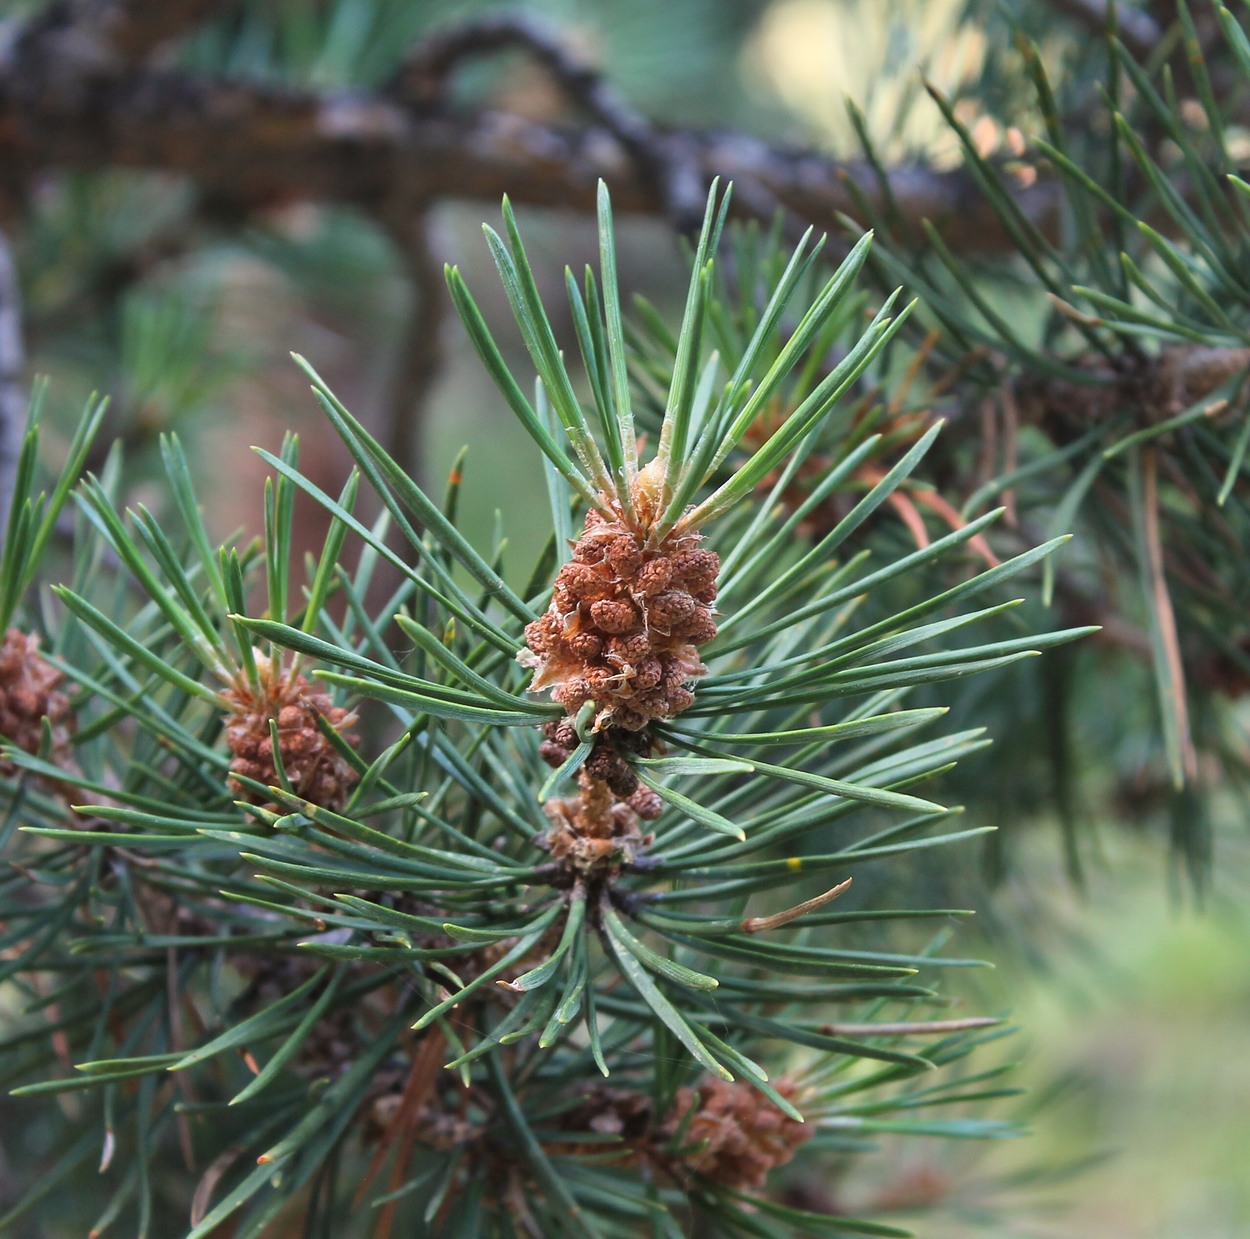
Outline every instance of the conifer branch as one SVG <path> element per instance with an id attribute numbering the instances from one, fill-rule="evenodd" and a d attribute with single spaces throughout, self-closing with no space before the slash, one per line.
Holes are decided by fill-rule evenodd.
<path id="1" fill-rule="evenodd" d="M 577 55 L 556 30 L 529 14 L 505 13 L 471 19 L 428 37 L 409 54 L 394 81 L 391 91 L 419 106 L 435 107 L 443 103 L 448 79 L 453 69 L 467 59 L 514 47 L 525 50 L 538 61 L 574 105 L 610 134 L 631 157 L 637 170 L 664 205 L 664 210 L 681 233 L 696 233 L 702 218 L 705 193 L 704 179 L 679 156 L 679 145 L 628 104 L 593 64 Z"/>
<path id="2" fill-rule="evenodd" d="M 194 489 L 194 455 L 163 435 L 164 503 L 131 503 L 116 459 L 78 484 L 66 583 L 37 593 L 43 558 L 104 415 L 92 401 L 55 485 L 41 482 L 38 400 L 20 447 L 22 343 L 14 267 L 0 233 L 0 489 L 18 494 L 0 576 L 0 974 L 15 1010 L 0 1034 L 0 1087 L 44 1104 L 45 1130 L 3 1231 L 103 1145 L 94 1235 L 127 1209 L 149 1230 L 155 1170 L 181 1138 L 192 1176 L 159 1196 L 191 1202 L 188 1239 L 303 1224 L 307 1233 L 633 1235 L 648 1217 L 655 1234 L 903 1234 L 821 1198 L 798 1208 L 772 1173 L 798 1155 L 850 1163 L 867 1136 L 1000 1138 L 1015 1127 L 979 1108 L 1009 1093 L 984 1048 L 1008 1031 L 997 1017 L 924 1018 L 950 995 L 938 969 L 964 967 L 926 929 L 968 913 L 929 904 L 931 859 L 985 834 L 928 796 L 958 790 L 953 768 L 987 743 L 954 683 L 1016 666 L 1094 631 L 1151 663 L 1173 772 L 1174 840 L 1197 872 L 1205 857 L 1204 782 L 1226 795 L 1200 689 L 1250 685 L 1245 548 L 1250 350 L 1243 254 L 1250 186 L 1204 135 L 1223 132 L 1188 25 L 1174 43 L 1168 7 L 1051 0 L 1099 34 L 1147 128 L 1108 91 L 1120 139 L 1106 167 L 1084 162 L 1033 52 L 1055 180 L 1026 183 L 1035 167 L 989 161 L 954 106 L 935 94 L 963 148 L 966 172 L 845 165 L 741 137 L 663 129 L 636 112 L 544 26 L 514 16 L 477 19 L 419 45 L 387 87 L 369 94 L 214 79 L 151 58 L 227 0 L 47 0 L 0 32 L 0 165 L 21 190 L 42 168 L 142 168 L 177 174 L 230 219 L 292 200 L 352 205 L 390 235 L 413 289 L 386 433 L 372 434 L 299 359 L 356 469 L 336 494 L 300 469 L 295 435 L 268 462 L 262 536 L 215 544 Z M 414 478 L 422 406 L 438 371 L 445 304 L 429 221 L 443 199 L 493 197 L 506 187 L 514 201 L 598 211 L 599 262 L 548 304 L 510 203 L 486 240 L 530 361 L 502 347 L 456 268 L 446 282 L 477 356 L 542 459 L 547 494 L 523 514 L 547 545 L 531 569 L 468 536 L 454 479 L 442 503 Z M 994 796 L 1034 817 L 1037 754 L 1044 751 L 1072 872 L 1079 872 L 1075 663 L 1046 660 L 1038 711 L 1001 681 L 975 707 L 1001 716 Z M 625 313 L 605 174 L 621 208 L 684 224 L 711 180 L 680 326 L 643 302 Z M 564 92 L 575 130 L 454 108 L 446 84 L 465 60 L 511 48 L 532 57 Z M 820 242 L 781 247 L 781 229 L 731 228 L 713 172 L 735 176 L 738 214 L 772 218 L 776 204 L 832 229 L 880 210 L 882 227 L 825 268 Z M 1150 74 L 1185 51 L 1210 124 L 1179 126 Z M 996 249 L 1038 281 L 1000 311 L 965 255 Z M 1069 627 L 1041 633 L 1027 599 L 1037 574 Z M 299 556 L 305 502 L 326 518 L 320 551 Z M 1049 563 L 1076 523 L 1095 536 L 1066 568 Z M 279 28 L 261 3 L 239 24 L 239 44 Z M 123 287 L 160 237 L 103 274 Z M 975 491 L 960 500 L 972 446 L 984 451 Z M 930 456 L 949 397 L 958 429 Z M 915 255 L 909 225 L 937 220 Z M 864 288 L 868 273 L 916 302 Z M 1034 331 L 1046 290 L 1055 319 Z M 1141 605 L 1122 607 L 1131 570 Z"/>
<path id="3" fill-rule="evenodd" d="M 58 0 L 32 18 L 18 35 L 18 41 L 41 45 L 55 45 L 65 68 L 80 72 L 92 64 L 99 69 L 141 63 L 165 45 L 182 36 L 228 6 L 227 0 Z"/>
<path id="4" fill-rule="evenodd" d="M 514 203 L 594 212 L 598 179 L 611 182 L 618 212 L 685 218 L 683 204 L 717 175 L 733 180 L 738 213 L 771 216 L 777 204 L 822 229 L 838 229 L 842 215 L 860 215 L 862 203 L 886 203 L 905 221 L 935 220 L 951 247 L 991 253 L 1011 250 L 1011 236 L 969 175 L 913 163 L 892 168 L 884 187 L 865 161 L 838 161 L 811 151 L 772 146 L 748 135 L 662 129 L 631 114 L 586 68 L 548 53 L 543 58 L 565 84 L 579 83 L 577 100 L 595 119 L 587 128 L 558 128 L 491 111 L 459 115 L 427 99 L 456 39 L 443 39 L 444 55 L 417 56 L 395 92 L 313 91 L 210 78 L 130 62 L 103 41 L 80 37 L 78 27 L 51 20 L 56 7 L 16 28 L 0 46 L 0 157 L 22 178 L 49 168 L 131 168 L 185 176 L 214 199 L 244 211 L 297 200 L 353 205 L 380 219 L 397 205 L 450 199 L 496 201 L 506 192 Z M 1019 209 L 1045 233 L 1054 228 L 1060 198 L 1055 184 L 1043 182 L 1017 190 Z M 172 7 L 186 19 L 211 7 L 188 2 Z M 520 27 L 500 23 L 499 37 L 520 38 Z M 172 18 L 160 24 L 162 41 L 174 28 Z M 531 37 L 530 48 L 548 46 Z"/>

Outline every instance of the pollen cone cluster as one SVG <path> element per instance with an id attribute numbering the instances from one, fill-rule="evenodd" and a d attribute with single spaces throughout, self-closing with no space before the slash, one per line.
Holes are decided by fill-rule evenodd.
<path id="1" fill-rule="evenodd" d="M 671 718 L 690 706 L 694 699 L 687 682 L 706 672 L 697 651 L 717 634 L 712 612 L 720 560 L 714 552 L 700 548 L 701 534 L 675 531 L 654 547 L 624 521 L 590 511 L 570 562 L 557 575 L 550 609 L 525 629 L 528 648 L 520 660 L 536 670 L 529 691 L 551 688 L 553 698 L 573 717 L 588 702 L 595 703 L 594 727 L 639 731 L 653 720 Z"/>
<path id="2" fill-rule="evenodd" d="M 622 749 L 647 757 L 653 748 L 649 739 L 644 734 L 627 732 L 617 736 L 604 732 L 596 736 L 594 746 L 582 770 L 610 793 L 615 802 L 620 802 L 640 818 L 651 821 L 660 816 L 664 804 L 655 792 L 642 785 L 637 775 L 618 750 Z M 540 745 L 540 755 L 547 764 L 558 768 L 579 745 L 576 729 L 570 720 L 566 719 L 544 725 L 543 732 L 545 739 Z"/>
<path id="3" fill-rule="evenodd" d="M 773 1167 L 787 1163 L 815 1131 L 785 1114 L 745 1081 L 729 1082 L 709 1077 L 696 1089 L 687 1087 L 679 1089 L 666 1123 L 681 1142 L 680 1167 L 736 1190 L 761 1188 Z M 791 1101 L 797 1091 L 791 1082 L 782 1079 L 775 1084 L 779 1093 Z"/>
<path id="4" fill-rule="evenodd" d="M 650 841 L 650 837 L 642 834 L 639 825 L 640 815 L 630 804 L 616 798 L 608 785 L 583 769 L 578 776 L 578 795 L 570 798 L 551 798 L 542 806 L 552 826 L 544 841 L 553 858 L 568 869 L 587 877 L 599 876 L 611 871 L 619 864 L 632 862 L 640 848 Z M 658 808 L 650 816 L 658 816 Z"/>
<path id="5" fill-rule="evenodd" d="M 645 1160 L 687 1188 L 694 1174 L 736 1191 L 756 1191 L 764 1187 L 771 1170 L 790 1161 L 798 1149 L 815 1134 L 812 1127 L 786 1115 L 746 1081 L 729 1082 L 707 1076 L 697 1087 L 681 1087 L 663 1119 L 657 1122 L 650 1094 L 602 1085 L 586 1089 L 581 1099 L 560 1117 L 559 1126 L 566 1133 L 594 1132 L 616 1137 L 611 1159 L 618 1165 L 632 1165 Z M 605 1157 L 603 1145 L 549 1144 L 549 1152 L 571 1156 L 593 1150 L 597 1158 Z M 776 1083 L 780 1094 L 792 1102 L 799 1090 L 785 1078 Z"/>
<path id="6" fill-rule="evenodd" d="M 316 721 L 322 716 L 351 745 L 357 738 L 344 730 L 355 722 L 355 715 L 335 704 L 327 694 L 317 692 L 304 676 L 274 663 L 257 650 L 254 654 L 259 682 L 256 686 L 240 674 L 224 694 L 236 707 L 226 720 L 226 742 L 233 756 L 230 771 L 273 787 L 279 783 L 270 723 L 276 721 L 280 760 L 293 792 L 315 804 L 334 810 L 342 807 L 357 776 L 354 770 L 319 729 Z M 231 778 L 232 786 L 254 802 L 259 799 Z"/>
<path id="7" fill-rule="evenodd" d="M 41 742 L 43 721 L 46 717 L 52 730 L 51 760 L 60 767 L 68 764 L 70 757 L 70 739 L 74 725 L 68 697 L 58 690 L 64 676 L 47 662 L 39 652 L 38 638 L 10 627 L 0 645 L 0 737 L 28 753 L 37 753 Z M 0 775 L 13 775 L 15 767 L 0 757 Z"/>

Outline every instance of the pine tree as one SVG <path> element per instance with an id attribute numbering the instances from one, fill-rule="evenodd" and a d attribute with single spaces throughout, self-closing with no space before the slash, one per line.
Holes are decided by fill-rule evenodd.
<path id="1" fill-rule="evenodd" d="M 1011 865 L 1013 836 L 1030 820 L 1056 818 L 1073 881 L 1089 856 L 1089 820 L 1118 813 L 1169 817 L 1175 855 L 1197 889 L 1209 879 L 1217 798 L 1241 797 L 1245 745 L 1231 703 L 1250 685 L 1246 189 L 1239 134 L 1250 41 L 1223 5 L 1056 5 L 1106 37 L 1069 43 L 1065 62 L 1034 27 L 1051 5 L 1019 5 L 958 99 L 930 92 L 960 166 L 906 177 L 892 134 L 851 113 L 864 148 L 810 215 L 834 228 L 797 228 L 773 207 L 803 197 L 803 159 L 731 138 L 664 133 L 587 70 L 555 31 L 488 15 L 424 39 L 396 63 L 417 25 L 402 4 L 263 5 L 217 20 L 187 44 L 178 63 L 149 66 L 154 49 L 201 22 L 214 5 L 34 5 L 0 47 L 0 133 L 7 115 L 48 138 L 39 160 L 82 157 L 63 139 L 81 99 L 136 100 L 121 161 L 168 158 L 146 99 L 166 91 L 175 115 L 213 125 L 214 108 L 177 110 L 219 73 L 240 119 L 218 181 L 193 148 L 184 157 L 206 198 L 88 177 L 36 214 L 17 251 L 33 272 L 63 261 L 53 239 L 105 218 L 133 234 L 136 199 L 169 202 L 171 226 L 96 259 L 74 294 L 97 296 L 112 314 L 135 416 L 124 448 L 108 446 L 108 405 L 94 397 L 63 444 L 42 386 L 4 471 L 7 496 L 0 615 L 0 1082 L 6 1123 L 30 1132 L 28 1183 L 5 1192 L 0 1231 L 145 1235 L 904 1235 L 883 1203 L 855 1213 L 858 1169 L 878 1138 L 987 1138 L 1019 1134 L 1023 1112 L 998 1043 L 1010 1031 L 951 971 L 973 962 L 945 952 L 977 881 Z M 506 197 L 501 231 L 485 228 L 509 329 L 478 273 L 446 268 L 446 294 L 503 414 L 511 412 L 541 463 L 546 497 L 486 544 L 465 498 L 459 461 L 440 496 L 414 466 L 414 437 L 354 414 L 298 356 L 325 423 L 350 457 L 350 472 L 301 465 L 300 439 L 258 454 L 267 468 L 263 531 L 218 543 L 204 514 L 206 471 L 185 439 L 212 395 L 246 359 L 219 355 L 209 297 L 195 271 L 158 301 L 143 287 L 147 261 L 232 232 L 285 193 L 371 210 L 420 288 L 395 408 L 429 391 L 438 335 L 427 200 L 399 162 L 377 161 L 395 183 L 353 190 L 310 156 L 320 138 L 299 83 L 376 87 L 365 145 L 491 133 L 474 110 L 455 116 L 447 80 L 486 50 L 522 49 L 634 163 L 617 203 L 658 210 L 689 237 L 684 310 L 624 299 L 609 190 L 587 198 L 597 147 L 546 132 L 546 173 L 576 164 L 569 200 L 597 219 L 597 261 L 560 281 L 529 255 Z M 300 277 L 341 288 L 343 263 L 378 274 L 384 260 L 341 223 L 303 254 Z M 0 268 L 0 411 L 11 428 L 21 395 Z M 246 144 L 281 113 L 288 169 L 254 161 Z M 60 342 L 80 332 L 64 302 L 29 317 Z M 1080 756 L 1113 736 L 1124 768 L 1099 770 Z M 508 166 L 531 201 L 548 191 L 524 158 Z M 246 242 L 277 266 L 293 260 L 271 237 Z M 942 214 L 942 194 L 977 203 L 968 221 Z M 732 188 L 708 162 L 739 165 Z"/>

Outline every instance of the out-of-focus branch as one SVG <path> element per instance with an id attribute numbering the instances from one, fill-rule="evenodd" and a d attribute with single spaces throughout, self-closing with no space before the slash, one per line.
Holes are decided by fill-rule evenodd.
<path id="1" fill-rule="evenodd" d="M 1014 393 L 1023 422 L 1041 427 L 1054 442 L 1063 445 L 1076 440 L 1092 426 L 1108 420 L 1124 408 L 1134 408 L 1138 425 L 1143 428 L 1161 423 L 1210 396 L 1225 383 L 1250 371 L 1250 348 L 1186 344 L 1166 347 L 1153 355 L 1126 353 L 1114 364 L 1101 357 L 1086 358 L 1076 366 L 1090 376 L 1088 385 L 1041 375 L 1025 375 Z M 1211 402 L 1212 415 L 1226 409 L 1228 401 Z"/>
<path id="2" fill-rule="evenodd" d="M 21 448 L 26 403 L 22 379 L 23 357 L 19 290 L 17 275 L 5 234 L 0 231 L 0 538 L 4 537 L 15 485 L 17 466 Z"/>
<path id="3" fill-rule="evenodd" d="M 140 284 L 166 265 L 176 262 L 205 239 L 198 217 L 179 216 L 177 220 L 160 231 L 144 237 L 133 247 L 110 255 L 100 264 L 89 267 L 81 273 L 82 279 L 65 289 L 59 298 L 36 315 L 33 307 L 28 307 L 25 319 L 25 335 L 29 352 L 37 356 L 42 340 L 59 332 L 99 318 L 130 289 Z"/>
<path id="4" fill-rule="evenodd" d="M 229 6 L 232 0 L 58 0 L 39 13 L 24 30 L 24 37 L 45 43 L 56 43 L 62 57 L 80 64 L 134 63 L 142 61 L 163 45 L 182 35 Z"/>
<path id="5" fill-rule="evenodd" d="M 0 142 L 28 167 L 135 168 L 185 175 L 225 199 L 256 206 L 296 199 L 344 203 L 374 211 L 390 199 L 471 199 L 497 202 L 506 191 L 515 203 L 593 211 L 598 178 L 611 181 L 615 208 L 622 213 L 664 214 L 666 205 L 654 186 L 638 173 L 612 136 L 601 129 L 561 131 L 497 113 L 457 116 L 419 113 L 395 102 L 346 94 L 319 97 L 233 83 L 207 83 L 170 73 L 144 72 L 102 86 L 81 102 L 14 91 L 12 78 L 0 82 Z M 820 227 L 836 227 L 841 214 L 858 212 L 847 183 L 857 184 L 869 201 L 882 197 L 866 164 L 841 164 L 811 152 L 779 149 L 737 133 L 670 135 L 701 180 L 717 175 L 760 190 Z M 1011 237 L 970 178 L 961 172 L 939 172 L 916 164 L 891 171 L 891 196 L 904 220 L 933 219 L 951 246 L 983 252 L 1012 250 Z M 1045 232 L 1053 228 L 1059 201 L 1057 186 L 1043 182 L 1018 192 L 1020 208 Z"/>
<path id="6" fill-rule="evenodd" d="M 497 202 L 505 191 L 518 203 L 593 211 L 598 178 L 611 182 L 617 211 L 672 215 L 672 194 L 637 159 L 620 134 L 599 123 L 579 130 L 543 126 L 499 113 L 454 114 L 443 103 L 412 103 L 401 95 L 298 91 L 122 63 L 105 56 L 65 57 L 63 31 L 34 19 L 0 47 L 0 162 L 26 176 L 46 168 L 134 168 L 187 176 L 218 199 L 246 208 L 302 200 L 352 204 L 382 219 L 397 204 L 467 198 Z M 841 216 L 858 212 L 852 185 L 870 201 L 884 195 L 867 166 L 840 163 L 810 152 L 777 148 L 744 135 L 655 130 L 667 164 L 701 188 L 715 175 L 734 180 L 738 203 L 769 214 L 778 202 L 819 228 L 837 228 Z M 1013 239 L 968 175 L 912 165 L 890 172 L 891 195 L 903 220 L 933 219 L 951 246 L 981 252 L 1013 250 Z M 1052 231 L 1060 201 L 1056 185 L 1041 183 L 1018 190 L 1019 207 L 1044 231 Z M 591 91 L 601 112 L 604 95 Z"/>
<path id="7" fill-rule="evenodd" d="M 388 449 L 393 458 L 421 482 L 422 439 L 431 389 L 439 376 L 443 355 L 443 327 L 446 319 L 447 297 L 441 266 L 430 243 L 428 211 L 417 208 L 390 223 L 391 237 L 400 251 L 411 285 L 411 301 L 401 338 L 388 404 Z"/>
<path id="8" fill-rule="evenodd" d="M 666 134 L 639 113 L 608 83 L 597 67 L 576 55 L 556 30 L 526 14 L 495 14 L 465 22 L 427 39 L 414 49 L 395 78 L 392 91 L 422 106 L 435 106 L 444 97 L 448 76 L 455 67 L 469 58 L 511 48 L 521 48 L 536 59 L 575 105 L 617 140 L 644 176 L 649 178 L 678 230 L 697 233 L 704 209 L 705 183 L 672 147 Z"/>

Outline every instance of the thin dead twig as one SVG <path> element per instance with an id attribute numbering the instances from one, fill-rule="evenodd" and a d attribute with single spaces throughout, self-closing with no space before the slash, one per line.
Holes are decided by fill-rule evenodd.
<path id="1" fill-rule="evenodd" d="M 1174 608 L 1166 579 L 1159 511 L 1158 480 L 1158 449 L 1152 445 L 1142 450 L 1142 490 L 1145 526 L 1144 531 L 1152 608 L 1155 613 L 1168 671 L 1168 691 L 1175 714 L 1181 773 L 1190 782 L 1197 777 L 1197 756 L 1190 724 L 1184 667 Z"/>
<path id="2" fill-rule="evenodd" d="M 541 65 L 569 99 L 619 142 L 662 200 L 665 211 L 679 232 L 698 232 L 707 189 L 703 175 L 675 149 L 673 140 L 635 109 L 607 81 L 600 69 L 575 53 L 557 29 L 528 14 L 495 14 L 470 20 L 428 37 L 409 55 L 393 83 L 391 92 L 426 107 L 443 102 L 450 72 L 467 59 L 513 48 L 523 49 Z"/>

